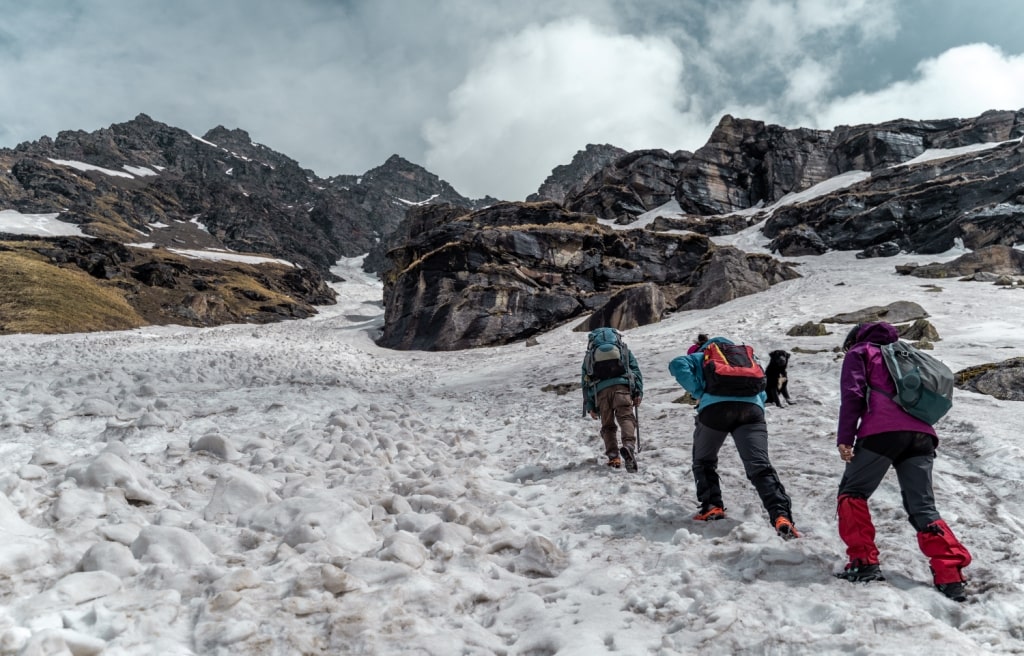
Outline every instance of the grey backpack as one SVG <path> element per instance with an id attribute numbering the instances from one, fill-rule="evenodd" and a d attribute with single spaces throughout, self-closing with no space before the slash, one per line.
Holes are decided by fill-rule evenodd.
<path id="1" fill-rule="evenodd" d="M 891 398 L 909 414 L 929 424 L 934 424 L 951 409 L 954 384 L 953 372 L 942 362 L 930 355 L 901 340 L 890 344 L 879 345 L 883 358 L 897 389 L 897 394 Z"/>

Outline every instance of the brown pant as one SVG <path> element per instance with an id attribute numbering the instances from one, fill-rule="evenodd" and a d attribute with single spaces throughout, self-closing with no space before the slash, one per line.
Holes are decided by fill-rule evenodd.
<path id="1" fill-rule="evenodd" d="M 622 445 L 635 451 L 636 445 L 636 420 L 633 411 L 633 403 L 628 385 L 614 385 L 597 392 L 596 402 L 602 425 L 600 434 L 604 444 L 606 453 L 609 458 L 619 456 L 619 446 L 617 440 L 617 431 L 616 420 L 622 432 Z"/>

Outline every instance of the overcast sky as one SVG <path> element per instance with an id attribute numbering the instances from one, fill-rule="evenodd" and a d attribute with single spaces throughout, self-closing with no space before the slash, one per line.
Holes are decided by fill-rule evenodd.
<path id="1" fill-rule="evenodd" d="M 1024 2 L 1009 0 L 565 0 L 179 0 L 140 2 L 135 0 L 0 0 L 0 148 L 67 130 L 91 131 L 144 114 L 199 135 L 218 125 L 247 130 L 253 139 L 289 156 L 322 177 L 366 172 L 396 153 L 439 175 L 466 196 L 521 200 L 588 143 L 670 150 L 700 148 L 723 113 L 796 127 L 822 128 L 903 118 L 969 117 L 990 109 L 1024 109 Z"/>

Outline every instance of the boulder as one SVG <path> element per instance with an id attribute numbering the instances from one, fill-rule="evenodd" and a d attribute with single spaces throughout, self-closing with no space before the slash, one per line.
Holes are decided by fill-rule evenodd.
<path id="1" fill-rule="evenodd" d="M 691 281 L 692 289 L 687 292 L 678 304 L 679 309 L 688 310 L 710 308 L 734 299 L 768 289 L 772 285 L 800 276 L 791 266 L 765 255 L 745 253 L 733 247 L 718 247 L 708 252 L 692 275 Z"/>
<path id="2" fill-rule="evenodd" d="M 853 324 L 869 322 L 884 322 L 892 324 L 903 323 L 925 318 L 929 316 L 922 306 L 916 303 L 908 301 L 897 301 L 884 306 L 873 306 L 847 313 L 842 313 L 820 320 L 824 323 L 830 323 Z"/>
<path id="3" fill-rule="evenodd" d="M 769 243 L 768 247 L 771 252 L 778 253 L 784 256 L 791 257 L 810 255 L 820 255 L 828 251 L 828 246 L 813 229 L 805 225 L 801 225 L 784 231 Z"/>
<path id="4" fill-rule="evenodd" d="M 1018 401 L 1024 401 L 1024 357 L 1017 357 L 997 363 L 992 363 L 966 368 L 955 373 L 955 381 L 958 388 L 989 395 L 1001 400 Z"/>
<path id="5" fill-rule="evenodd" d="M 573 330 L 587 332 L 596 328 L 608 326 L 622 331 L 657 322 L 663 317 L 668 306 L 665 296 L 659 287 L 651 282 L 625 288 L 616 294 L 602 307 Z"/>
<path id="6" fill-rule="evenodd" d="M 967 253 L 949 262 L 924 265 L 908 264 L 895 267 L 898 273 L 924 278 L 943 278 L 966 277 L 977 280 L 977 274 L 986 274 L 979 279 L 991 282 L 996 280 L 1001 275 L 1024 275 L 1024 252 L 1008 246 L 994 245 Z"/>
<path id="7" fill-rule="evenodd" d="M 881 257 L 892 257 L 898 255 L 901 251 L 899 244 L 892 241 L 888 241 L 875 245 L 871 246 L 856 254 L 857 259 L 865 259 Z"/>
<path id="8" fill-rule="evenodd" d="M 900 338 L 912 342 L 926 342 L 933 343 L 941 339 L 937 330 L 928 320 L 923 318 L 915 320 L 911 325 L 897 326 Z"/>
<path id="9" fill-rule="evenodd" d="M 809 337 L 825 336 L 829 334 L 827 327 L 822 323 L 810 321 L 793 327 L 788 330 L 786 334 L 789 336 L 811 336 Z"/>

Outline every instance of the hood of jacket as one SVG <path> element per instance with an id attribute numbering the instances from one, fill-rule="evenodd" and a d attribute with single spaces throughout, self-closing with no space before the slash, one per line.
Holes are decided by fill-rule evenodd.
<path id="1" fill-rule="evenodd" d="M 848 349 L 856 344 L 862 343 L 885 344 L 898 342 L 899 336 L 898 330 L 891 324 L 883 322 L 868 322 L 859 324 L 851 330 L 844 344 L 844 348 Z"/>
<path id="2" fill-rule="evenodd" d="M 840 377 L 840 392 L 841 400 L 836 443 L 853 446 L 855 440 L 877 434 L 899 431 L 913 431 L 935 436 L 934 427 L 909 415 L 892 399 L 896 390 L 879 346 L 898 341 L 898 331 L 893 325 L 883 322 L 857 324 L 849 333 L 844 343 L 845 354 Z"/>

